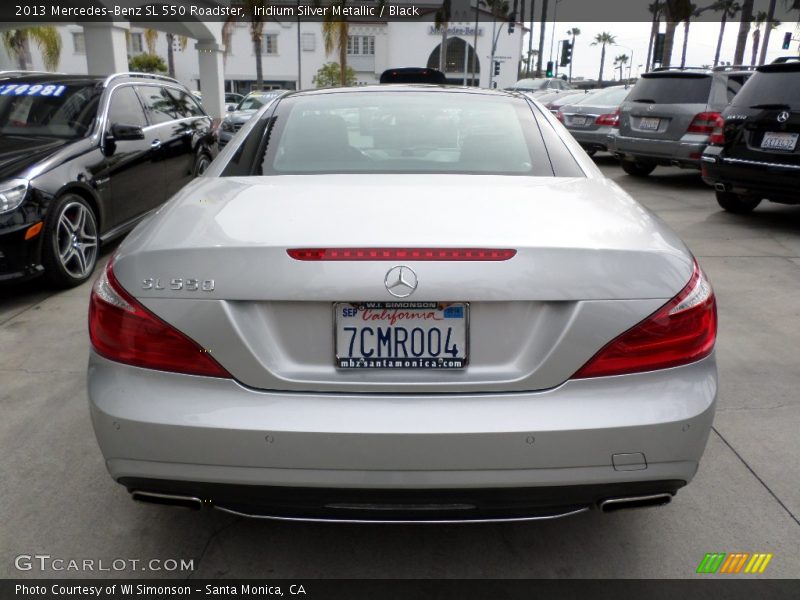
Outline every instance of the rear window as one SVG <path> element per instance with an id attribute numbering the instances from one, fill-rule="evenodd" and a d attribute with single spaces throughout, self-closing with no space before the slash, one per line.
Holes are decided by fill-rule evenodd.
<path id="1" fill-rule="evenodd" d="M 692 75 L 680 73 L 682 74 L 674 74 L 644 75 L 636 84 L 626 101 L 662 104 L 707 104 L 712 82 L 711 75 Z"/>
<path id="2" fill-rule="evenodd" d="M 734 98 L 731 105 L 744 108 L 765 105 L 785 105 L 795 110 L 800 109 L 800 70 L 788 71 L 757 72 L 753 75 Z"/>
<path id="3" fill-rule="evenodd" d="M 429 93 L 408 91 L 397 93 L 335 93 L 285 98 L 276 108 L 261 162 L 260 174 L 405 173 L 465 173 L 531 175 L 552 175 L 553 171 L 530 106 L 522 99 L 467 93 Z"/>
<path id="4" fill-rule="evenodd" d="M 609 88 L 604 90 L 588 94 L 579 100 L 574 104 L 590 104 L 598 106 L 615 106 L 621 104 L 623 100 L 627 97 L 632 88 Z"/>

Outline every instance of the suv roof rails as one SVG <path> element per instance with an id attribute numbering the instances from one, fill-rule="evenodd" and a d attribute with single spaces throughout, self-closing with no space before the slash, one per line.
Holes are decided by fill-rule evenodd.
<path id="1" fill-rule="evenodd" d="M 173 78 L 163 75 L 150 73 L 136 72 L 122 72 L 109 75 L 104 82 L 104 86 L 106 86 L 115 79 L 124 77 L 133 78 L 151 79 L 170 82 L 179 84 L 180 82 Z"/>
<path id="2" fill-rule="evenodd" d="M 773 60 L 771 64 L 777 64 L 793 62 L 800 62 L 800 56 L 783 56 L 777 58 Z"/>
<path id="3" fill-rule="evenodd" d="M 0 70 L 0 76 L 6 76 L 29 75 L 66 75 L 66 73 L 60 72 L 43 71 L 33 70 Z"/>
<path id="4" fill-rule="evenodd" d="M 757 65 L 718 65 L 720 66 L 713 67 L 712 71 L 716 72 L 725 71 L 754 71 L 757 69 Z"/>
<path id="5" fill-rule="evenodd" d="M 659 72 L 675 70 L 676 71 L 690 70 L 705 71 L 711 71 L 711 68 L 699 67 L 689 67 L 685 66 L 683 67 L 671 66 L 666 67 L 658 67 L 651 70 L 651 72 Z"/>

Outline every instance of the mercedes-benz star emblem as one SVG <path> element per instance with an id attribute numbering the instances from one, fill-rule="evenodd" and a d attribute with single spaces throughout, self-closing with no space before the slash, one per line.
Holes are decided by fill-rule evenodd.
<path id="1" fill-rule="evenodd" d="M 777 121 L 780 123 L 784 123 L 789 119 L 790 115 L 790 113 L 786 111 L 783 111 L 777 115 Z"/>
<path id="2" fill-rule="evenodd" d="M 388 271 L 385 280 L 385 286 L 389 293 L 398 298 L 404 298 L 409 296 L 414 292 L 418 284 L 417 274 L 408 266 L 401 265 L 394 267 Z"/>

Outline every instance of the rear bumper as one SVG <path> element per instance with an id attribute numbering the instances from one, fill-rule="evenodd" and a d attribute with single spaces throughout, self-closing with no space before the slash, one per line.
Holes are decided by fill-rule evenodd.
<path id="1" fill-rule="evenodd" d="M 617 130 L 608 127 L 602 127 L 597 130 L 589 131 L 578 129 L 568 129 L 577 142 L 587 150 L 599 150 L 604 151 L 609 150 L 610 139 L 613 139 L 613 132 Z"/>
<path id="2" fill-rule="evenodd" d="M 800 197 L 797 193 L 797 180 L 800 175 L 800 165 L 783 164 L 772 161 L 763 161 L 732 159 L 719 156 L 719 148 L 713 148 L 715 152 L 703 154 L 702 173 L 705 182 L 715 187 L 722 187 L 726 191 L 731 191 L 742 195 L 755 196 L 786 204 L 800 204 Z"/>
<path id="3" fill-rule="evenodd" d="M 645 161 L 664 166 L 671 165 L 692 168 L 700 168 L 701 156 L 707 145 L 707 136 L 687 134 L 679 140 L 670 140 L 652 139 L 618 135 L 614 136 L 609 148 L 621 160 Z"/>
<path id="4" fill-rule="evenodd" d="M 112 477 L 132 489 L 146 480 L 152 491 L 182 491 L 216 503 L 214 495 L 228 489 L 220 498 L 233 504 L 242 488 L 277 487 L 396 492 L 452 490 L 463 496 L 464 491 L 530 489 L 546 494 L 546 509 L 593 504 L 610 493 L 591 486 L 626 485 L 673 491 L 694 476 L 712 424 L 717 388 L 714 356 L 684 367 L 637 375 L 570 381 L 554 389 L 534 393 L 451 395 L 358 395 L 266 392 L 246 388 L 233 381 L 171 374 L 130 367 L 91 354 L 88 376 L 89 400 L 95 433 Z M 546 488 L 567 488 L 556 492 L 557 499 L 547 496 Z M 527 500 L 529 509 L 543 506 Z"/>

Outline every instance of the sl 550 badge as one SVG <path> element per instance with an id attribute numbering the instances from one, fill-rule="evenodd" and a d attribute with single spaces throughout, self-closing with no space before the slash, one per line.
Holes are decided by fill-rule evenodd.
<path id="1" fill-rule="evenodd" d="M 168 289 L 174 291 L 179 291 L 183 290 L 191 292 L 198 291 L 209 292 L 215 290 L 215 280 L 211 279 L 181 278 L 174 278 L 164 283 L 161 278 L 145 278 L 142 282 L 142 289 L 149 290 L 163 290 Z"/>

